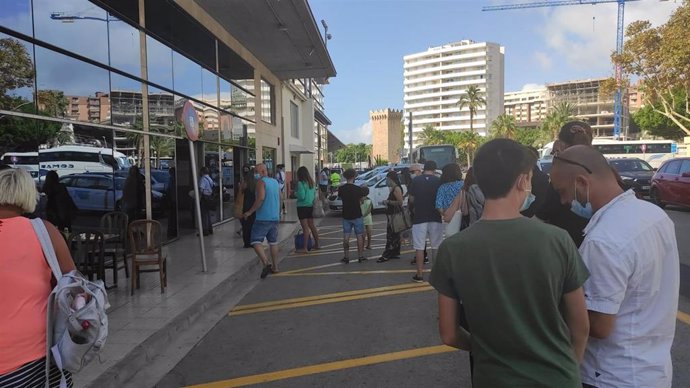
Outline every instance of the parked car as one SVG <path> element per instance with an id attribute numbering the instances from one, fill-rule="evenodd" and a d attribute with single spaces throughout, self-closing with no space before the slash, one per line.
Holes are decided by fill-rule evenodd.
<path id="1" fill-rule="evenodd" d="M 553 161 L 552 157 L 547 159 L 540 159 L 537 161 L 537 165 L 541 171 L 548 175 L 550 175 L 550 173 L 552 166 Z"/>
<path id="2" fill-rule="evenodd" d="M 365 185 L 370 189 L 368 197 L 372 200 L 373 208 L 374 210 L 385 209 L 385 206 L 381 204 L 382 201 L 388 198 L 390 191 L 386 183 L 386 178 L 387 170 L 383 172 L 379 172 L 377 175 L 370 177 L 366 182 L 361 182 L 357 185 Z M 328 197 L 330 210 L 341 211 L 342 209 L 342 200 L 336 191 Z M 402 184 L 403 192 L 404 194 L 406 191 L 406 186 Z M 405 202 L 406 204 L 407 198 L 406 197 Z"/>
<path id="3" fill-rule="evenodd" d="M 690 207 L 690 157 L 683 157 L 668 160 L 662 164 L 652 178 L 650 195 L 653 202 L 663 208 L 668 204 L 681 206 Z"/>
<path id="4" fill-rule="evenodd" d="M 119 176 L 108 175 L 101 173 L 91 174 L 88 173 L 84 174 L 73 174 L 61 177 L 59 181 L 65 185 L 72 199 L 79 210 L 100 211 L 106 212 L 121 209 L 121 202 L 123 195 L 124 186 L 126 179 Z M 156 210 L 160 209 L 163 198 L 163 194 L 153 189 L 151 193 L 152 201 L 152 208 Z"/>
<path id="5" fill-rule="evenodd" d="M 625 190 L 632 189 L 638 197 L 645 199 L 649 198 L 651 183 L 652 178 L 654 174 L 654 169 L 644 160 L 637 158 L 608 158 L 609 165 L 613 167 L 619 174 L 625 186 Z"/>

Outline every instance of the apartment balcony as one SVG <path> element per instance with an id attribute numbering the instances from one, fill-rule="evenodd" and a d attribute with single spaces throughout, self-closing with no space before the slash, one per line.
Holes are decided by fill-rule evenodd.
<path id="1" fill-rule="evenodd" d="M 446 91 L 453 91 L 448 88 L 458 87 L 457 92 L 461 93 L 465 91 L 469 85 L 475 85 L 481 89 L 486 89 L 487 79 L 485 78 L 480 78 L 480 79 L 464 81 L 444 83 L 443 84 L 427 85 L 415 87 L 416 86 L 408 86 L 404 87 L 404 93 L 410 93 L 415 92 L 426 91 L 432 89 L 444 89 L 442 93 Z"/>
<path id="2" fill-rule="evenodd" d="M 460 53 L 448 56 L 442 56 L 437 53 L 429 53 L 430 56 L 428 58 L 424 58 L 420 60 L 414 61 L 404 58 L 404 69 L 413 69 L 416 67 L 444 62 L 460 61 L 472 58 L 486 57 L 487 53 L 483 49 L 482 51 L 466 53 Z M 456 50 L 450 50 L 451 52 L 454 51 L 462 52 L 467 50 L 457 50 L 457 47 Z"/>
<path id="3" fill-rule="evenodd" d="M 476 64 L 481 63 L 485 66 L 487 62 L 485 58 L 481 60 L 477 60 L 470 62 L 457 62 L 441 64 L 438 64 L 434 66 L 429 66 L 417 69 L 412 69 L 404 68 L 404 75 L 417 75 L 435 71 L 443 71 L 460 69 L 472 66 L 473 63 L 476 67 Z"/>

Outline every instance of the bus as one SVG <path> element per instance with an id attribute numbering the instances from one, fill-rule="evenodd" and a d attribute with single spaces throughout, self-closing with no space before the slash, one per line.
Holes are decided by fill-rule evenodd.
<path id="1" fill-rule="evenodd" d="M 15 153 L 11 152 L 2 155 L 2 161 L 9 165 L 28 170 L 35 179 L 39 178 L 40 172 L 54 170 L 60 176 L 78 173 L 97 172 L 112 172 L 130 169 L 131 163 L 123 153 L 106 148 L 78 145 L 67 145 L 46 149 L 41 149 L 37 152 Z"/>
<path id="2" fill-rule="evenodd" d="M 430 145 L 417 147 L 413 150 L 411 160 L 412 163 L 423 163 L 426 161 L 435 161 L 438 169 L 441 169 L 447 165 L 453 163 L 457 163 L 459 155 L 456 147 L 452 145 Z"/>
<path id="3" fill-rule="evenodd" d="M 678 152 L 678 146 L 676 142 L 671 140 L 634 140 L 620 141 L 609 139 L 599 139 L 595 138 L 592 145 L 607 157 L 624 158 L 622 157 L 639 158 L 644 160 L 654 168 L 658 168 L 663 162 L 676 156 Z M 551 158 L 554 141 L 544 146 L 540 151 L 541 158 L 546 159 Z"/>

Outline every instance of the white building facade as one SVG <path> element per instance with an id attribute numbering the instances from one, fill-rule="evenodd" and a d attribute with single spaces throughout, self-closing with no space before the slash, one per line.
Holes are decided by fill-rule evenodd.
<path id="1" fill-rule="evenodd" d="M 404 114 L 406 126 L 412 112 L 414 146 L 419 145 L 418 137 L 424 127 L 429 125 L 440 130 L 464 131 L 470 129 L 470 114 L 468 108 L 458 109 L 458 102 L 470 86 L 477 86 L 486 100 L 486 106 L 478 107 L 473 120 L 473 129 L 480 134 L 486 134 L 491 122 L 503 112 L 504 92 L 504 47 L 495 43 L 464 40 L 430 48 L 426 51 L 404 56 Z"/>
<path id="2" fill-rule="evenodd" d="M 548 96 L 547 88 L 545 86 L 537 89 L 533 89 L 511 92 L 506 92 L 504 96 L 504 102 L 505 114 L 514 117 L 516 122 L 520 126 L 536 126 L 542 122 L 546 117 L 548 110 L 547 102 Z"/>

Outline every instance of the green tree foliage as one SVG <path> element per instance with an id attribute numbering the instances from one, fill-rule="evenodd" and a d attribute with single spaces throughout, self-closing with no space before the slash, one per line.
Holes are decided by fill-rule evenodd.
<path id="1" fill-rule="evenodd" d="M 502 138 L 515 139 L 517 133 L 518 127 L 515 119 L 513 116 L 502 114 L 497 117 L 491 124 L 490 129 L 490 135 L 494 138 Z"/>
<path id="2" fill-rule="evenodd" d="M 555 140 L 557 137 L 561 127 L 567 122 L 573 119 L 574 113 L 574 108 L 569 102 L 560 102 L 551 108 L 544 120 L 541 127 L 549 141 Z"/>
<path id="3" fill-rule="evenodd" d="M 651 104 L 653 110 L 669 119 L 686 135 L 690 136 L 690 61 L 690 28 L 690 1 L 685 0 L 665 24 L 654 28 L 649 21 L 636 21 L 628 25 L 626 32 L 627 39 L 622 54 L 612 54 L 612 59 L 615 64 L 620 65 L 624 73 L 638 76 L 641 82 L 641 90 L 645 93 L 645 97 Z M 675 109 L 679 104 L 686 107 L 680 110 Z"/>
<path id="4" fill-rule="evenodd" d="M 422 132 L 419 137 L 424 145 L 430 145 L 449 144 L 448 134 L 452 132 L 438 130 L 430 125 L 426 125 L 422 130 Z"/>
<path id="5" fill-rule="evenodd" d="M 644 131 L 653 136 L 676 140 L 680 139 L 686 134 L 669 116 L 660 113 L 664 109 L 659 102 L 655 105 L 650 104 L 645 106 L 631 116 L 633 121 Z M 689 116 L 685 103 L 683 101 L 688 98 L 683 95 L 684 91 L 678 90 L 675 92 L 678 94 L 674 100 L 675 102 L 674 110 L 677 114 Z"/>
<path id="6" fill-rule="evenodd" d="M 25 47 L 15 39 L 5 38 L 0 40 L 0 108 L 11 110 L 17 109 L 15 103 L 23 103 L 9 94 L 16 89 L 33 86 L 34 73 L 32 60 Z"/>
<path id="7" fill-rule="evenodd" d="M 379 155 L 377 155 L 374 160 L 375 167 L 376 166 L 384 166 L 389 164 L 388 160 L 384 159 Z"/>
<path id="8" fill-rule="evenodd" d="M 429 145 L 450 144 L 455 146 L 459 151 L 461 159 L 466 158 L 468 165 L 471 165 L 471 161 L 476 151 L 486 140 L 486 138 L 474 132 L 466 131 L 459 132 L 451 131 L 442 131 L 434 129 L 433 127 L 428 126 L 424 128 L 420 138 L 421 138 L 424 145 Z"/>
<path id="9" fill-rule="evenodd" d="M 68 103 L 67 99 L 62 91 L 54 90 L 39 90 L 37 93 L 38 104 L 44 113 L 54 117 L 63 117 Z"/>
<path id="10" fill-rule="evenodd" d="M 0 148 L 7 150 L 12 150 L 22 152 L 36 151 L 41 144 L 45 144 L 54 139 L 61 127 L 61 124 L 54 122 L 40 120 L 36 120 L 6 115 L 8 116 L 0 116 Z M 41 112 L 37 112 L 33 105 L 26 105 L 17 110 L 25 113 L 38 114 L 44 114 Z"/>
<path id="11" fill-rule="evenodd" d="M 338 163 L 351 163 L 362 162 L 367 163 L 371 155 L 372 150 L 372 146 L 364 143 L 360 143 L 358 144 L 349 144 L 337 151 L 335 156 Z"/>
<path id="12" fill-rule="evenodd" d="M 470 118 L 470 131 L 474 133 L 473 120 L 477 110 L 481 107 L 486 105 L 486 100 L 482 95 L 480 90 L 476 85 L 472 85 L 465 91 L 465 95 L 461 97 L 458 103 L 458 108 L 461 110 L 465 108 L 469 108 Z"/>
<path id="13" fill-rule="evenodd" d="M 524 145 L 529 146 L 533 146 L 538 148 L 543 145 L 551 141 L 550 135 L 540 128 L 534 128 L 525 127 L 517 129 L 515 135 L 514 140 Z"/>

